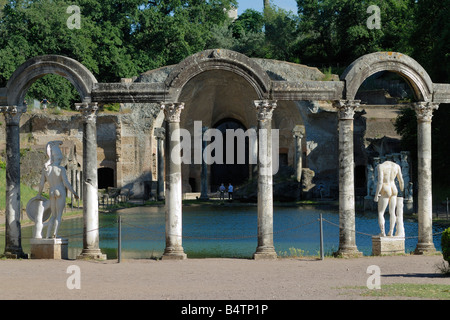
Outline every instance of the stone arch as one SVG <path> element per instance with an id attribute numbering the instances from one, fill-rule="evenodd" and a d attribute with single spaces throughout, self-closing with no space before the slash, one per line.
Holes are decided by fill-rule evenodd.
<path id="1" fill-rule="evenodd" d="M 212 49 L 203 51 L 193 55 L 180 62 L 168 76 L 165 83 L 168 89 L 171 100 L 177 101 L 180 94 L 184 86 L 193 78 L 203 72 L 213 70 L 222 70 L 232 72 L 246 79 L 255 90 L 259 99 L 269 99 L 271 91 L 271 81 L 268 75 L 260 66 L 245 55 L 230 50 L 222 49 Z"/>
<path id="2" fill-rule="evenodd" d="M 32 58 L 27 61 L 17 68 L 7 83 L 7 97 L 8 105 L 22 105 L 24 100 L 25 95 L 30 86 L 38 79 L 48 74 L 54 74 L 62 76 L 72 83 L 80 95 L 82 102 L 91 102 L 91 94 L 93 86 L 97 81 L 93 74 L 83 65 L 77 61 L 67 57 L 56 55 L 46 55 Z"/>
<path id="3" fill-rule="evenodd" d="M 393 52 L 377 52 L 365 55 L 354 61 L 344 72 L 341 76 L 341 80 L 345 81 L 346 90 L 345 91 L 345 100 L 354 100 L 356 96 L 358 89 L 367 78 L 376 73 L 382 71 L 389 71 L 397 73 L 407 81 L 412 88 L 418 101 L 432 101 L 433 95 L 433 84 L 431 78 L 425 70 L 420 64 L 410 57 L 401 53 Z"/>

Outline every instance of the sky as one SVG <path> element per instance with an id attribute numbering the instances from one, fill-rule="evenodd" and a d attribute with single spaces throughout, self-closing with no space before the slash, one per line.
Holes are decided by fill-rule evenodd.
<path id="1" fill-rule="evenodd" d="M 262 12 L 263 8 L 263 0 L 238 0 L 239 7 L 238 8 L 238 14 L 244 13 L 243 12 L 247 9 L 254 9 Z M 289 11 L 290 9 L 293 13 L 297 13 L 297 4 L 296 0 L 273 0 L 270 2 L 276 6 Z"/>

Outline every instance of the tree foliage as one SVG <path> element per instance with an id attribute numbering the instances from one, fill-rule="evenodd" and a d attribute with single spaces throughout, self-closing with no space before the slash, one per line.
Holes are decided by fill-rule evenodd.
<path id="1" fill-rule="evenodd" d="M 4 86 L 17 67 L 31 57 L 48 54 L 59 54 L 73 58 L 84 65 L 102 82 L 115 82 L 125 77 L 132 77 L 148 70 L 179 62 L 186 57 L 203 49 L 212 34 L 213 26 L 222 24 L 229 19 L 226 12 L 232 5 L 236 5 L 236 0 L 160 0 L 150 1 L 128 0 L 80 0 L 73 2 L 62 0 L 0 0 L 0 7 L 3 7 L 0 23 L 0 86 Z M 40 100 L 45 96 L 63 108 L 69 108 L 79 97 L 66 81 L 47 75 L 43 80 L 36 81 L 27 94 Z M 65 12 L 70 5 L 78 5 L 81 10 L 81 29 L 71 29 L 67 28 L 67 20 L 72 14 Z"/>
<path id="2" fill-rule="evenodd" d="M 299 10 L 295 13 L 275 7 L 269 0 L 264 0 L 264 13 L 249 9 L 241 13 L 236 21 L 232 21 L 226 13 L 232 6 L 237 7 L 237 0 L 0 0 L 0 87 L 4 86 L 17 67 L 31 57 L 48 54 L 59 54 L 73 58 L 87 67 L 100 82 L 115 82 L 124 77 L 132 77 L 148 70 L 177 63 L 196 52 L 210 48 L 221 48 L 234 50 L 251 57 L 277 59 L 325 68 L 338 65 L 342 67 L 331 71 L 339 73 L 348 65 L 360 56 L 377 51 L 397 51 L 410 55 L 426 68 L 434 83 L 450 81 L 450 0 L 296 0 Z M 450 121 L 449 105 L 441 105 L 433 120 L 433 170 L 439 174 L 433 176 L 442 184 L 450 179 L 450 167 L 446 165 L 450 156 L 450 135 L 445 125 Z M 62 108 L 69 108 L 80 98 L 71 83 L 58 76 L 47 75 L 34 83 L 28 93 L 28 97 L 40 100 L 45 97 Z M 404 148 L 415 156 L 417 151 L 417 127 L 414 111 L 406 109 L 397 120 L 396 127 L 403 138 Z M 67 20 L 71 14 L 66 11 L 71 4 L 81 8 L 81 29 L 71 29 L 67 28 Z M 366 11 L 371 4 L 380 7 L 381 29 L 371 29 L 367 28 L 367 21 L 371 14 Z"/>
<path id="3" fill-rule="evenodd" d="M 343 65 L 347 65 L 362 55 L 377 51 L 398 51 L 406 54 L 410 53 L 408 41 L 413 23 L 414 0 L 326 0 L 322 1 L 312 0 L 297 0 L 300 21 L 299 29 L 302 34 L 302 40 L 300 44 L 303 52 L 299 52 L 307 63 L 331 65 L 339 63 Z M 369 29 L 366 24 L 371 15 L 367 10 L 370 5 L 377 5 L 380 9 L 381 29 Z"/>

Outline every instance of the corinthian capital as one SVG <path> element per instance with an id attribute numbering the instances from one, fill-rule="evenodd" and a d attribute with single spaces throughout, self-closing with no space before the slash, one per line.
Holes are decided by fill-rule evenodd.
<path id="1" fill-rule="evenodd" d="M 418 102 L 413 104 L 416 113 L 417 119 L 420 122 L 431 122 L 433 115 L 433 111 L 437 110 L 439 106 L 439 104 L 438 103 L 428 102 Z"/>
<path id="2" fill-rule="evenodd" d="M 180 122 L 181 116 L 181 112 L 184 108 L 184 103 L 161 103 L 161 108 L 164 112 L 165 118 L 166 121 L 171 122 Z"/>
<path id="3" fill-rule="evenodd" d="M 340 120 L 353 120 L 354 118 L 355 111 L 360 105 L 360 100 L 336 100 L 338 101 L 334 101 L 333 106 L 338 109 L 339 119 Z"/>
<path id="4" fill-rule="evenodd" d="M 305 126 L 301 125 L 296 125 L 292 131 L 293 137 L 298 139 L 302 139 L 304 137 L 305 133 Z"/>
<path id="5" fill-rule="evenodd" d="M 14 106 L 4 106 L 0 107 L 0 112 L 4 113 L 6 124 L 9 125 L 19 125 L 20 120 L 20 116 L 27 111 L 27 107 L 25 106 L 20 107 Z"/>
<path id="6" fill-rule="evenodd" d="M 253 102 L 257 110 L 257 115 L 258 121 L 271 120 L 272 118 L 273 112 L 274 110 L 277 106 L 277 101 L 275 100 L 257 100 Z"/>
<path id="7" fill-rule="evenodd" d="M 81 103 L 75 104 L 77 110 L 81 112 L 82 116 L 84 122 L 88 122 L 92 121 L 95 122 L 99 109 L 98 107 L 98 103 L 94 102 L 96 103 Z"/>

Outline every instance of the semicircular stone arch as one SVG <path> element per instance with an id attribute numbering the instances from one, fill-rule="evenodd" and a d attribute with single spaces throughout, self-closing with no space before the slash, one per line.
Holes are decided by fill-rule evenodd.
<path id="1" fill-rule="evenodd" d="M 345 81 L 346 85 L 345 98 L 348 100 L 354 100 L 359 89 L 362 84 L 367 78 L 376 73 L 382 71 L 388 71 L 397 73 L 405 79 L 411 86 L 415 94 L 418 101 L 431 101 L 433 97 L 433 84 L 431 78 L 422 66 L 416 61 L 410 57 L 401 53 L 393 52 L 378 52 L 365 55 L 354 61 L 344 72 L 341 77 L 341 80 Z"/>
<path id="2" fill-rule="evenodd" d="M 54 74 L 62 76 L 72 83 L 80 95 L 82 102 L 91 102 L 91 94 L 93 86 L 97 81 L 93 74 L 83 65 L 79 62 L 73 59 L 67 57 L 56 55 L 46 55 L 32 58 L 28 60 L 16 69 L 7 84 L 7 100 L 9 105 L 22 105 L 27 91 L 34 82 L 40 78 L 48 74 Z"/>
<path id="3" fill-rule="evenodd" d="M 184 86 L 193 78 L 206 71 L 216 70 L 220 70 L 232 72 L 245 79 L 254 89 L 259 99 L 269 99 L 271 90 L 271 80 L 265 71 L 256 63 L 246 56 L 234 51 L 223 49 L 212 49 L 203 51 L 193 55 L 180 62 L 168 76 L 165 82 L 165 84 L 168 89 L 169 95 L 168 100 L 177 101 L 181 93 Z"/>

